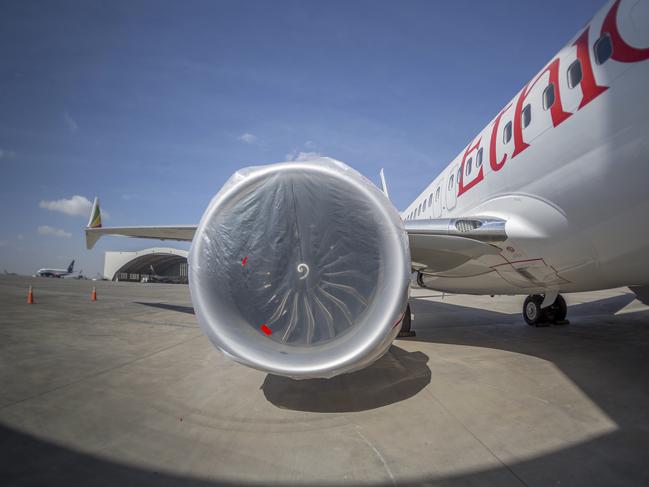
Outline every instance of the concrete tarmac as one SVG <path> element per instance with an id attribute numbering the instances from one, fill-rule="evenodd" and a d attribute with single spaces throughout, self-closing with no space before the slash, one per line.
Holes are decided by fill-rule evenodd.
<path id="1" fill-rule="evenodd" d="M 340 485 L 649 486 L 649 313 L 627 289 L 568 295 L 570 325 L 541 328 L 526 327 L 520 315 L 522 297 L 443 296 L 426 290 L 414 289 L 412 305 L 416 338 L 397 340 L 386 356 L 366 370 L 328 380 L 295 381 L 270 375 L 235 364 L 213 348 L 196 324 L 187 286 L 8 277 L 0 277 L 0 485 L 170 485 L 195 486 L 240 485 Z M 26 305 L 27 285 L 34 285 L 35 305 Z M 98 302 L 90 301 L 91 286 L 97 285 Z"/>

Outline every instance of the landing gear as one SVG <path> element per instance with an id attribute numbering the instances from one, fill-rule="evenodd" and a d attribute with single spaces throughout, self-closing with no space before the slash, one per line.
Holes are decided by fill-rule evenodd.
<path id="1" fill-rule="evenodd" d="M 523 307 L 523 315 L 524 319 L 528 325 L 533 326 L 538 326 L 542 321 L 542 317 L 543 313 L 541 308 L 541 304 L 543 300 L 543 297 L 539 295 L 531 295 L 526 298 Z"/>
<path id="2" fill-rule="evenodd" d="M 526 298 L 523 307 L 523 316 L 527 324 L 531 326 L 546 326 L 549 324 L 569 324 L 566 320 L 567 312 L 567 306 L 565 300 L 561 295 L 557 295 L 555 301 L 549 306 L 545 308 L 541 308 L 544 298 L 542 295 L 531 295 Z"/>
<path id="3" fill-rule="evenodd" d="M 543 310 L 546 316 L 547 321 L 553 324 L 566 324 L 567 309 L 567 305 L 564 298 L 560 295 L 558 295 L 554 302 L 548 307 Z"/>
<path id="4" fill-rule="evenodd" d="M 401 328 L 397 336 L 401 338 L 404 337 L 411 337 L 416 336 L 415 332 L 411 330 L 411 321 L 412 321 L 410 305 L 408 304 L 401 324 Z"/>

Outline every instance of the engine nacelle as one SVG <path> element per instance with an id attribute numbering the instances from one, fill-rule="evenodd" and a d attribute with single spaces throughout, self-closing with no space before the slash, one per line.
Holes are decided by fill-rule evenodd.
<path id="1" fill-rule="evenodd" d="M 364 368 L 384 354 L 398 333 L 407 304 L 410 272 L 410 260 L 407 236 L 399 214 L 384 194 L 373 184 L 356 171 L 338 161 L 323 158 L 307 162 L 291 162 L 247 168 L 234 174 L 212 200 L 200 222 L 189 255 L 189 280 L 193 303 L 199 323 L 214 345 L 234 360 L 263 371 L 295 378 L 330 377 Z"/>

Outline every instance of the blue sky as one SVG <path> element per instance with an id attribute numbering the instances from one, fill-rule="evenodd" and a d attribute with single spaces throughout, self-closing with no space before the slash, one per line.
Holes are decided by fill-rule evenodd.
<path id="1" fill-rule="evenodd" d="M 377 182 L 379 168 L 385 167 L 392 198 L 399 210 L 406 206 L 526 82 L 604 4 L 604 0 L 581 0 L 440 2 L 434 1 L 211 1 L 171 2 L 155 1 L 4 2 L 0 22 L 0 269 L 29 274 L 44 266 L 65 266 L 74 257 L 88 276 L 102 269 L 104 250 L 133 250 L 161 243 L 117 238 L 102 238 L 93 251 L 85 251 L 82 229 L 87 219 L 84 199 L 99 195 L 110 217 L 105 225 L 170 224 L 197 223 L 209 200 L 234 171 L 246 165 L 279 162 L 309 151 L 343 160 Z"/>

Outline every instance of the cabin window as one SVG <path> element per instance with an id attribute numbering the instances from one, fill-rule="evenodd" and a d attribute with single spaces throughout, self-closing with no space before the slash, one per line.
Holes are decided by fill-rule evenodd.
<path id="1" fill-rule="evenodd" d="M 422 204 L 422 210 L 425 211 L 427 206 L 427 202 L 425 198 Z"/>
<path id="2" fill-rule="evenodd" d="M 476 158 L 476 168 L 480 168 L 482 166 L 483 158 L 483 150 L 484 149 L 480 148 L 477 153 Z"/>
<path id="3" fill-rule="evenodd" d="M 457 183 L 460 184 L 461 177 L 462 171 L 462 167 L 459 167 L 457 173 Z"/>
<path id="4" fill-rule="evenodd" d="M 523 128 L 524 128 L 528 127 L 531 122 L 531 106 L 532 105 L 528 104 L 523 108 L 522 113 L 522 124 Z"/>
<path id="5" fill-rule="evenodd" d="M 428 206 L 431 206 L 432 205 L 433 197 L 433 193 L 432 193 L 429 195 Z"/>
<path id="6" fill-rule="evenodd" d="M 435 201 L 438 201 L 440 196 L 441 190 L 441 189 L 442 188 L 438 187 L 435 193 Z"/>
<path id="7" fill-rule="evenodd" d="M 550 83 L 545 89 L 543 93 L 543 109 L 548 110 L 553 104 L 555 100 L 554 84 Z"/>
<path id="8" fill-rule="evenodd" d="M 421 214 L 422 209 L 422 205 L 420 204 L 419 203 L 418 211 L 418 215 Z"/>
<path id="9" fill-rule="evenodd" d="M 567 80 L 569 88 L 573 88 L 579 84 L 582 79 L 582 74 L 581 63 L 578 59 L 569 66 L 567 73 Z"/>
<path id="10" fill-rule="evenodd" d="M 594 51 L 596 63 L 600 65 L 607 61 L 611 57 L 613 50 L 613 48 L 610 36 L 608 33 L 604 33 L 596 42 L 594 46 Z"/>
<path id="11" fill-rule="evenodd" d="M 468 176 L 471 174 L 473 159 L 471 158 L 470 157 L 466 163 L 465 172 L 466 176 Z"/>
<path id="12" fill-rule="evenodd" d="M 450 177 L 448 187 L 449 190 L 452 190 L 453 188 L 454 179 L 454 175 L 452 174 Z"/>
<path id="13" fill-rule="evenodd" d="M 503 135 L 503 141 L 506 145 L 511 139 L 512 135 L 512 122 L 510 121 L 504 126 Z"/>

